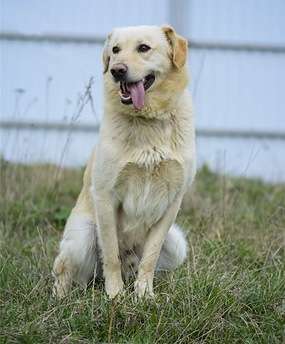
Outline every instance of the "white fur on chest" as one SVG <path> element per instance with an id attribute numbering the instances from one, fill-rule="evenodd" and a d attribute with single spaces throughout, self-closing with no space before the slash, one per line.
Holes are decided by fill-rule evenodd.
<path id="1" fill-rule="evenodd" d="M 136 162 L 127 163 L 119 175 L 115 188 L 116 195 L 121 203 L 124 214 L 123 231 L 130 231 L 142 226 L 148 228 L 158 221 L 159 221 L 181 188 L 183 183 L 183 170 L 181 164 L 174 160 L 164 160 L 159 151 L 154 151 L 155 154 L 150 154 L 150 152 L 142 152 L 137 157 Z"/>

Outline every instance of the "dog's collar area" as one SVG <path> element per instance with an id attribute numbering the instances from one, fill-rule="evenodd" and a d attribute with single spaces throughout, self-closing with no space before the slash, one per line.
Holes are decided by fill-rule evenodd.
<path id="1" fill-rule="evenodd" d="M 155 74 L 151 73 L 141 80 L 140 80 L 136 82 L 129 82 L 121 81 L 120 84 L 120 92 L 121 102 L 126 105 L 128 105 L 132 104 L 136 105 L 137 99 L 132 99 L 135 98 L 140 97 L 144 98 L 144 92 L 148 90 L 151 87 L 155 80 Z M 143 102 L 143 99 L 140 101 Z"/>

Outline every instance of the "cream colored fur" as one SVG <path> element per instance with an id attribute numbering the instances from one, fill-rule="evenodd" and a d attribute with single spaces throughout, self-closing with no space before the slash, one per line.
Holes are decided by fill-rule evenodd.
<path id="1" fill-rule="evenodd" d="M 104 68 L 105 108 L 98 143 L 85 171 L 83 187 L 76 204 L 66 224 L 58 255 L 55 261 L 53 272 L 55 279 L 54 292 L 59 296 L 65 295 L 74 280 L 85 287 L 92 276 L 100 275 L 102 270 L 105 281 L 105 290 L 111 299 L 123 290 L 124 282 L 133 272 L 136 276 L 135 293 L 140 297 L 144 295 L 153 295 L 153 278 L 155 270 L 173 269 L 184 261 L 187 253 L 186 241 L 180 229 L 174 223 L 185 192 L 194 179 L 196 167 L 194 133 L 191 98 L 187 88 L 187 42 L 170 27 L 141 26 L 115 29 L 106 42 L 103 55 Z M 151 72 L 155 73 L 156 78 L 154 83 L 146 93 L 143 110 L 135 110 L 133 105 L 123 105 L 118 94 L 119 86 L 114 81 L 109 69 L 116 63 L 125 63 L 129 69 L 129 75 L 132 80 L 140 80 Z M 137 53 L 136 46 L 141 43 L 148 44 L 152 49 L 145 53 Z M 119 45 L 121 50 L 119 54 L 112 54 L 113 45 Z"/>

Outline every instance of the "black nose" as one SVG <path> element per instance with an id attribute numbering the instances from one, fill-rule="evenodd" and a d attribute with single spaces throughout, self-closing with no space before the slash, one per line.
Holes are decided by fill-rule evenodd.
<path id="1" fill-rule="evenodd" d="M 125 64 L 119 63 L 114 65 L 113 65 L 111 69 L 111 73 L 116 81 L 123 81 L 125 80 L 128 69 L 128 68 Z"/>

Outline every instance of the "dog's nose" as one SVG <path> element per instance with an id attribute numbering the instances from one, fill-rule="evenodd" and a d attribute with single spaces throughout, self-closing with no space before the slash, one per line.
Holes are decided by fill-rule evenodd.
<path id="1" fill-rule="evenodd" d="M 128 69 L 128 68 L 125 64 L 119 63 L 114 65 L 113 65 L 111 69 L 111 73 L 117 82 L 118 81 L 123 81 L 125 80 Z"/>

